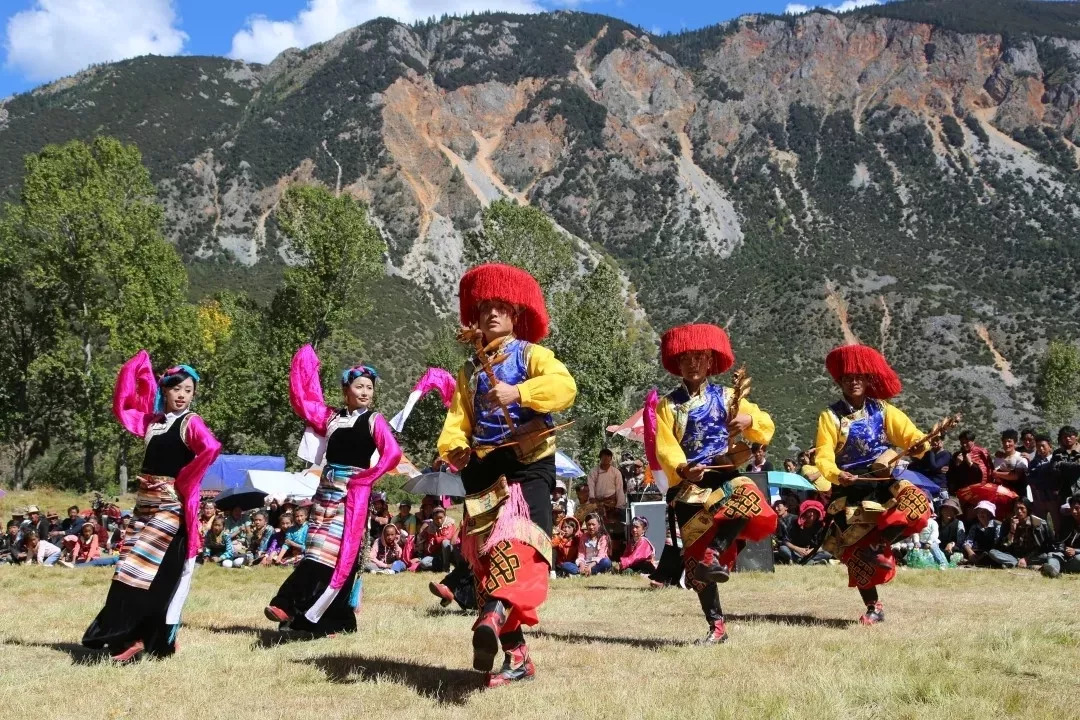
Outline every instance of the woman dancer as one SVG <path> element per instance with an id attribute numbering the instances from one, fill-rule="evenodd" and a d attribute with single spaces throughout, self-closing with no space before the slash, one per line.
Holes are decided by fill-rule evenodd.
<path id="1" fill-rule="evenodd" d="M 356 631 L 355 609 L 360 598 L 353 592 L 368 515 L 368 504 L 372 486 L 384 474 L 398 465 L 401 451 L 385 419 L 370 409 L 378 375 L 371 366 L 359 365 L 346 369 L 340 378 L 345 407 L 335 410 L 325 405 L 319 377 L 320 364 L 311 346 L 306 344 L 294 355 L 290 377 L 290 399 L 294 410 L 325 442 L 325 466 L 313 503 L 304 557 L 265 609 L 265 616 L 285 628 L 323 635 Z"/>
<path id="2" fill-rule="evenodd" d="M 175 652 L 182 607 L 188 594 L 201 539 L 197 528 L 201 481 L 222 447 L 203 422 L 190 408 L 200 378 L 197 372 L 186 364 L 169 369 L 155 382 L 148 353 L 142 350 L 121 368 L 114 391 L 113 411 L 125 429 L 145 440 L 146 448 L 139 476 L 134 516 L 128 522 L 120 554 L 105 605 L 81 639 L 84 646 L 96 649 L 108 646 L 114 660 L 127 663 L 144 652 L 156 656 L 168 656 Z"/>
<path id="3" fill-rule="evenodd" d="M 866 626 L 884 621 L 883 609 L 876 586 L 889 582 L 895 574 L 895 562 L 890 545 L 896 538 L 918 533 L 925 527 L 930 516 L 930 507 L 925 495 L 906 480 L 874 481 L 867 475 L 875 461 L 892 448 L 908 449 L 925 437 L 903 412 L 885 401 L 900 393 L 901 383 L 895 372 L 877 351 L 867 346 L 854 344 L 835 348 L 826 358 L 826 368 L 842 391 L 843 398 L 820 413 L 817 431 L 815 464 L 825 479 L 833 484 L 832 500 L 828 508 L 831 522 L 822 548 L 846 564 L 849 572 L 849 586 L 858 588 L 866 609 L 859 621 Z"/>

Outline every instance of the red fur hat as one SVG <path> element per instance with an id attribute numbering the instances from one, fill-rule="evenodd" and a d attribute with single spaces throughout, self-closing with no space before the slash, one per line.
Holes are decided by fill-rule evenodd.
<path id="1" fill-rule="evenodd" d="M 463 325 L 470 325 L 476 321 L 475 314 L 480 304 L 486 301 L 501 301 L 514 306 L 519 311 L 514 330 L 516 337 L 536 344 L 548 334 L 549 319 L 542 290 L 536 280 L 525 270 L 504 264 L 490 263 L 472 268 L 462 276 L 459 286 L 459 297 L 460 319 Z"/>
<path id="2" fill-rule="evenodd" d="M 661 363 L 667 371 L 676 376 L 681 376 L 678 359 L 681 354 L 691 351 L 713 351 L 713 360 L 708 374 L 713 375 L 724 373 L 733 366 L 735 359 L 728 336 L 722 328 L 709 324 L 688 324 L 669 329 L 661 338 Z"/>
<path id="3" fill-rule="evenodd" d="M 866 375 L 869 379 L 866 396 L 877 399 L 889 399 L 899 394 L 902 388 L 901 381 L 886 360 L 876 349 L 860 344 L 851 344 L 834 348 L 826 358 L 826 368 L 835 381 L 839 384 L 845 375 Z"/>

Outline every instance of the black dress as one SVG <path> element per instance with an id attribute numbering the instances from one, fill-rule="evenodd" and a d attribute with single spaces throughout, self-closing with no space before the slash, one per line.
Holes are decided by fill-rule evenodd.
<path id="1" fill-rule="evenodd" d="M 176 478 L 182 468 L 196 458 L 182 438 L 183 415 L 175 418 L 165 431 L 153 435 L 147 444 L 139 481 L 135 512 L 126 531 L 121 561 L 111 583 L 105 605 L 84 634 L 81 644 L 92 649 L 107 647 L 114 654 L 119 654 L 141 639 L 148 654 L 167 657 L 175 651 L 175 639 L 180 623 L 171 624 L 166 621 L 168 608 L 180 583 L 186 561 L 187 545 L 183 505 L 179 500 L 171 483 L 165 488 L 149 490 L 150 478 Z M 139 542 L 140 535 L 155 533 L 154 544 L 164 549 L 148 587 L 142 588 L 129 584 L 123 569 L 127 557 L 142 570 L 156 565 L 131 556 L 130 550 Z M 169 539 L 161 532 L 159 518 L 169 522 L 174 515 L 178 526 Z M 136 523 L 144 524 L 138 529 L 133 528 Z"/>
<path id="2" fill-rule="evenodd" d="M 346 529 L 343 523 L 348 478 L 355 470 L 368 468 L 376 447 L 370 428 L 370 411 L 361 413 L 347 426 L 349 415 L 342 409 L 330 423 L 325 454 L 326 464 L 319 486 L 314 497 L 305 557 L 282 584 L 270 605 L 283 611 L 293 619 L 286 624 L 289 629 L 321 635 L 356 631 L 357 624 L 351 595 L 358 569 L 362 563 L 362 557 L 358 557 L 343 586 L 315 623 L 304 615 L 320 600 L 329 589 L 342 536 Z M 366 517 L 360 527 L 366 527 Z"/>

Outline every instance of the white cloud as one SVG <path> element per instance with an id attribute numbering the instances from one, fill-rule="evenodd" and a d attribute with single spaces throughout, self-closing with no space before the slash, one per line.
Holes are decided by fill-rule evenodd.
<path id="1" fill-rule="evenodd" d="M 269 62 L 280 52 L 291 47 L 305 47 L 324 41 L 345 30 L 377 17 L 388 17 L 404 22 L 411 22 L 445 14 L 457 14 L 485 10 L 525 13 L 541 12 L 545 9 L 533 0 L 308 0 L 306 7 L 290 20 L 272 20 L 261 14 L 248 19 L 244 28 L 233 36 L 230 57 L 256 62 Z"/>
<path id="2" fill-rule="evenodd" d="M 91 64 L 119 60 L 145 54 L 174 55 L 181 52 L 189 36 L 177 27 L 178 19 L 172 0 L 34 0 L 32 7 L 16 13 L 8 19 L 4 44 L 6 68 L 34 81 L 50 80 L 82 69 Z"/>
<path id="3" fill-rule="evenodd" d="M 809 5 L 798 3 L 789 3 L 785 8 L 784 13 L 791 15 L 803 14 L 815 9 L 821 9 L 830 11 L 836 13 L 843 13 L 863 7 L 867 6 L 883 4 L 883 0 L 845 0 L 837 5 L 817 4 L 819 5 Z"/>

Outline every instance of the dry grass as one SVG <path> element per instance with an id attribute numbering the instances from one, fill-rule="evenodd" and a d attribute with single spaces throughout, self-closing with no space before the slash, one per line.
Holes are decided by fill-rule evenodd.
<path id="1" fill-rule="evenodd" d="M 774 575 L 744 575 L 722 587 L 732 640 L 725 646 L 703 649 L 688 644 L 705 630 L 694 595 L 682 590 L 648 591 L 640 579 L 607 577 L 557 581 L 529 642 L 541 674 L 529 684 L 487 692 L 479 689 L 479 676 L 470 670 L 469 616 L 439 609 L 425 588 L 432 575 L 367 576 L 360 631 L 352 636 L 282 644 L 260 611 L 286 573 L 276 569 L 240 570 L 201 567 L 186 612 L 181 651 L 172 658 L 118 669 L 79 647 L 79 638 L 106 595 L 109 569 L 75 570 L 0 566 L 0 705 L 9 717 L 56 716 L 80 706 L 82 717 L 192 718 L 411 717 L 492 719 L 565 718 L 928 718 L 1076 717 L 1075 681 L 1080 663 L 1080 629 L 1075 600 L 1080 577 L 1049 581 L 1030 571 L 904 571 L 883 591 L 890 622 L 868 629 L 851 623 L 861 608 L 841 568 L 782 568 Z"/>

